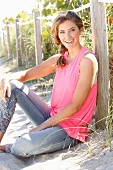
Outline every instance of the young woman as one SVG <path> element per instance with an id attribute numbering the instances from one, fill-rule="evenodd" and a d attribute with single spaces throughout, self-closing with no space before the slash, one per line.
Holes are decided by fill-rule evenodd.
<path id="1" fill-rule="evenodd" d="M 56 44 L 59 46 L 59 53 L 53 56 L 38 66 L 36 66 L 28 70 L 17 73 L 10 78 L 6 78 L 1 79 L 0 86 L 0 95 L 2 99 L 0 106 L 0 141 L 2 138 L 14 113 L 16 102 L 20 105 L 30 119 L 36 126 L 35 128 L 31 129 L 29 133 L 22 134 L 21 136 L 17 138 L 13 144 L 9 144 L 0 146 L 0 150 L 11 153 L 18 156 L 28 157 L 32 155 L 51 152 L 67 148 L 79 142 L 79 141 L 84 142 L 86 138 L 89 134 L 88 125 L 92 119 L 92 117 L 96 103 L 97 89 L 97 78 L 98 64 L 95 56 L 87 48 L 82 46 L 80 42 L 80 36 L 83 31 L 83 24 L 81 18 L 75 13 L 71 11 L 68 11 L 60 13 L 53 23 L 52 30 L 52 35 Z M 51 106 L 50 107 L 32 91 L 26 86 L 22 83 L 30 80 L 42 77 L 54 72 L 56 72 L 56 74 L 53 86 L 51 102 Z"/>

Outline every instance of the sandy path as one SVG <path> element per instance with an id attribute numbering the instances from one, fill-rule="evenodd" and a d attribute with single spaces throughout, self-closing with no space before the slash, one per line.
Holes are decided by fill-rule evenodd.
<path id="1" fill-rule="evenodd" d="M 79 170 L 113 170 L 113 154 L 112 150 L 110 153 L 109 147 L 105 147 L 106 143 L 103 140 L 105 135 L 106 134 L 102 132 L 98 134 L 91 134 L 87 140 L 87 142 L 83 144 L 78 144 L 77 146 L 61 151 L 54 153 L 49 154 L 45 154 L 33 157 L 27 158 L 19 158 L 14 156 L 10 154 L 2 153 L 0 153 L 0 170 L 21 170 L 19 169 L 28 170 Z M 30 122 L 29 121 L 26 116 L 18 105 L 17 104 L 16 111 L 11 122 L 9 126 L 2 142 L 3 143 L 11 143 L 21 134 L 27 131 L 28 131 L 31 126 Z M 0 72 L 1 76 L 4 72 L 8 72 L 10 71 L 9 67 L 6 66 L 7 62 L 2 60 L 4 58 L 0 58 Z M 43 97 L 48 104 L 50 104 L 50 93 L 47 94 L 49 95 L 43 95 Z"/>

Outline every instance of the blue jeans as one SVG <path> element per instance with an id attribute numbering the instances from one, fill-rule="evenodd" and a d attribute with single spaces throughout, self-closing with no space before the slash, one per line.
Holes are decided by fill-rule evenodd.
<path id="1" fill-rule="evenodd" d="M 6 147 L 6 152 L 11 153 L 18 156 L 28 157 L 32 155 L 40 154 L 44 153 L 48 153 L 56 151 L 67 148 L 73 146 L 79 141 L 68 136 L 64 129 L 58 125 L 57 126 L 51 127 L 40 131 L 34 132 L 25 133 L 18 137 L 13 144 L 7 144 Z M 16 104 L 17 103 L 19 104 L 31 121 L 32 122 L 37 126 L 46 120 L 50 117 L 50 109 L 48 105 L 37 95 L 25 85 L 17 80 L 13 80 L 12 82 L 11 80 L 11 87 L 12 91 L 11 96 L 10 98 L 7 98 L 7 102 L 5 104 L 2 100 L 0 103 L 0 131 L 5 132 L 10 122 L 15 110 Z"/>

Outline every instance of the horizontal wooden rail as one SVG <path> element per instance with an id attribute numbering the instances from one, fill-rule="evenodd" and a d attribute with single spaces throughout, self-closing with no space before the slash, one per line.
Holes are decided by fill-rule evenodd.
<path id="1" fill-rule="evenodd" d="M 87 5 L 82 5 L 82 6 L 76 9 L 72 10 L 72 11 L 76 12 L 76 13 L 81 11 L 85 9 L 90 7 L 90 3 L 85 4 Z M 42 17 L 37 17 L 37 19 L 46 20 L 54 20 L 52 19 L 56 18 L 57 14 L 56 14 L 52 16 Z"/>
<path id="2" fill-rule="evenodd" d="M 83 5 L 80 7 L 76 9 L 72 10 L 72 11 L 76 12 L 76 13 L 81 11 L 85 9 L 90 7 L 90 3 L 86 3 L 88 4 Z M 37 19 L 44 20 L 54 20 L 52 19 L 56 18 L 57 14 L 56 14 L 52 16 L 42 17 L 37 17 Z M 21 26 L 24 25 L 30 24 L 31 23 L 35 21 L 33 20 L 29 20 L 31 21 L 23 22 L 18 22 L 17 24 Z M 15 27 L 15 24 L 8 24 L 9 27 Z"/>
<path id="3" fill-rule="evenodd" d="M 98 0 L 98 2 L 109 3 L 113 3 L 113 0 Z"/>
<path id="4" fill-rule="evenodd" d="M 31 21 L 23 22 L 18 22 L 17 24 L 21 26 L 23 25 L 27 25 L 35 21 L 33 20 L 29 20 Z M 8 24 L 9 27 L 15 27 L 15 24 Z"/>
<path id="5" fill-rule="evenodd" d="M 29 20 L 31 21 L 23 22 L 18 22 L 18 23 L 20 26 L 25 25 L 27 25 L 34 22 L 34 20 Z"/>

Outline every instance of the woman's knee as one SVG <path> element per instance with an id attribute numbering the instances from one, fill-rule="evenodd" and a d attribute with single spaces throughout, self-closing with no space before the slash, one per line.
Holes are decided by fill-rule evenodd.
<path id="1" fill-rule="evenodd" d="M 21 89 L 23 85 L 23 83 L 17 80 L 12 80 L 10 81 L 11 89 L 15 89 L 16 88 Z"/>
<path id="2" fill-rule="evenodd" d="M 21 82 L 17 80 L 12 80 L 10 81 L 11 87 L 12 90 L 16 90 L 18 92 L 19 89 L 19 93 L 21 91 L 27 95 L 28 95 L 29 91 L 29 88 Z"/>
<path id="3" fill-rule="evenodd" d="M 17 155 L 18 156 L 28 157 L 32 155 L 31 152 L 33 149 L 34 145 L 33 145 L 29 136 L 29 133 L 26 133 L 22 135 L 18 138 L 16 140 L 12 147 L 12 150 L 13 154 Z"/>

